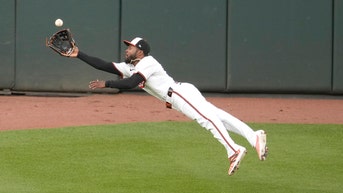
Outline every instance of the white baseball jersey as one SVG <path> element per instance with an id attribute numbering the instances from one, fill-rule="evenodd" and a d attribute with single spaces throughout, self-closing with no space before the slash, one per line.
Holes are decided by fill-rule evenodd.
<path id="1" fill-rule="evenodd" d="M 160 99 L 161 100 L 166 101 L 166 98 L 168 90 L 175 82 L 172 77 L 169 76 L 158 61 L 151 56 L 147 56 L 142 59 L 139 62 L 136 66 L 122 62 L 123 63 L 113 63 L 116 68 L 121 72 L 123 76 L 122 78 L 127 78 L 132 76 L 133 74 L 138 73 L 144 76 L 145 80 L 138 86 L 150 94 Z"/>

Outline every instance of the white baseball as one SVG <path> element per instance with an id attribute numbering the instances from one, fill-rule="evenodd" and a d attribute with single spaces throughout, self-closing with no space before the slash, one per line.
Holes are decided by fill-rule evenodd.
<path id="1" fill-rule="evenodd" d="M 63 25 L 63 20 L 59 19 L 56 19 L 55 24 L 55 26 L 60 27 Z"/>

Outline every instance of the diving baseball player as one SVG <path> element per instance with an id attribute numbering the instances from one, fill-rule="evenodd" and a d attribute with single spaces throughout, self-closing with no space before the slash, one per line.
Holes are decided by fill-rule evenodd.
<path id="1" fill-rule="evenodd" d="M 95 57 L 90 56 L 81 51 L 76 47 L 70 57 L 76 57 L 97 69 L 119 75 L 122 79 L 116 80 L 98 81 L 90 81 L 89 87 L 92 89 L 110 87 L 108 88 L 129 89 L 134 88 L 138 86 L 145 91 L 159 99 L 165 102 L 167 107 L 181 112 L 191 119 L 197 121 L 203 127 L 210 131 L 217 140 L 225 147 L 230 163 L 228 174 L 232 175 L 238 168 L 247 151 L 246 148 L 235 143 L 231 138 L 228 131 L 236 133 L 242 136 L 256 149 L 259 160 L 265 160 L 267 155 L 266 134 L 263 130 L 254 131 L 249 126 L 233 116 L 208 102 L 194 85 L 184 82 L 178 82 L 168 75 L 161 65 L 153 56 L 149 55 L 150 51 L 150 46 L 144 39 L 137 37 L 131 41 L 123 40 L 127 47 L 125 54 L 125 62 L 115 63 L 117 62 L 107 62 Z"/>

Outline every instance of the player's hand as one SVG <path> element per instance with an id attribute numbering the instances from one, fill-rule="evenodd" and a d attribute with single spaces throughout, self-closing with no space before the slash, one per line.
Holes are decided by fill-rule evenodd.
<path id="1" fill-rule="evenodd" d="M 105 88 L 105 81 L 94 80 L 96 81 L 91 81 L 89 84 L 89 88 L 92 89 L 101 88 Z"/>
<path id="2" fill-rule="evenodd" d="M 76 45 L 73 51 L 69 56 L 70 57 L 76 58 L 77 57 L 79 52 L 79 49 Z"/>

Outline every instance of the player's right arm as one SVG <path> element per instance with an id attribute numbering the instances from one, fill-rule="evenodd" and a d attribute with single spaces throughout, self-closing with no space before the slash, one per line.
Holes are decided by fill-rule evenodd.
<path id="1" fill-rule="evenodd" d="M 115 74 L 122 76 L 122 73 L 116 68 L 115 67 L 112 62 L 107 62 L 103 60 L 96 57 L 89 56 L 86 54 L 80 51 L 79 51 L 77 55 L 77 59 L 78 58 L 83 61 L 95 68 L 99 70 L 100 70 Z"/>
<path id="2" fill-rule="evenodd" d="M 106 62 L 98 58 L 90 56 L 80 51 L 78 47 L 75 47 L 75 48 L 72 53 L 69 57 L 76 58 L 76 57 L 90 65 L 95 68 L 100 70 L 115 74 L 122 76 L 123 76 L 121 72 L 116 68 L 115 67 L 112 62 Z"/>
<path id="3" fill-rule="evenodd" d="M 74 58 L 78 58 L 83 61 L 97 69 L 100 70 L 114 74 L 116 74 L 120 76 L 121 77 L 123 77 L 123 73 L 118 70 L 113 64 L 112 62 L 105 62 L 105 61 L 95 57 L 89 56 L 86 54 L 80 51 L 78 47 L 76 45 L 75 48 L 69 57 Z"/>

